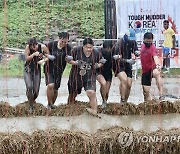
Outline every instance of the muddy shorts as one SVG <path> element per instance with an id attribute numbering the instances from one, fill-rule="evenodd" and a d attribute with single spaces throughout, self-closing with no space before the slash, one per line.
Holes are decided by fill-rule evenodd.
<path id="1" fill-rule="evenodd" d="M 80 80 L 76 81 L 73 82 L 69 81 L 68 82 L 68 88 L 69 94 L 75 93 L 80 94 L 82 90 L 83 86 L 85 91 L 88 90 L 92 90 L 96 91 L 96 80 L 94 81 L 80 82 Z"/>
<path id="2" fill-rule="evenodd" d="M 108 71 L 104 70 L 102 73 L 103 77 L 104 75 L 105 80 L 111 82 L 112 80 L 112 71 Z"/>
<path id="3" fill-rule="evenodd" d="M 151 82 L 153 77 L 152 70 L 150 71 L 142 74 L 142 76 L 141 81 L 142 85 L 147 86 L 151 86 Z"/>
<path id="4" fill-rule="evenodd" d="M 60 86 L 61 82 L 62 74 L 61 74 L 57 76 L 53 75 L 53 73 L 45 73 L 45 79 L 46 85 L 53 83 L 54 83 L 55 87 L 54 85 L 55 90 L 58 90 Z"/>
<path id="5" fill-rule="evenodd" d="M 121 63 L 120 66 L 116 65 L 116 67 L 113 67 L 113 70 L 115 74 L 116 77 L 117 75 L 117 74 L 121 72 L 125 72 L 127 76 L 127 77 L 132 78 L 132 65 L 126 63 L 124 64 Z"/>

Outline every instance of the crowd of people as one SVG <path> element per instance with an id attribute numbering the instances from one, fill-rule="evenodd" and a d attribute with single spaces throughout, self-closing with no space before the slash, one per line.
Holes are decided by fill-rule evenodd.
<path id="1" fill-rule="evenodd" d="M 120 97 L 120 103 L 127 103 L 130 94 L 132 83 L 132 66 L 136 61 L 136 57 L 140 57 L 142 69 L 142 76 L 141 80 L 144 97 L 144 101 L 148 101 L 152 99 L 150 95 L 150 90 L 152 78 L 155 78 L 157 87 L 159 91 L 159 99 L 163 100 L 163 92 L 161 74 L 160 76 L 161 66 L 156 47 L 153 43 L 153 34 L 149 32 L 145 33 L 142 46 L 139 52 L 136 41 L 135 32 L 133 29 L 128 29 L 124 36 L 118 40 L 115 44 L 110 40 L 104 42 L 102 48 L 95 48 L 93 40 L 88 37 L 83 40 L 83 45 L 72 48 L 68 43 L 69 35 L 67 32 L 62 32 L 58 34 L 59 38 L 58 41 L 53 41 L 46 45 L 38 43 L 35 38 L 30 38 L 25 49 L 25 59 L 26 61 L 24 71 L 24 78 L 26 85 L 26 92 L 29 104 L 29 111 L 33 113 L 35 100 L 38 96 L 41 78 L 41 64 L 44 64 L 45 79 L 47 87 L 47 91 L 48 109 L 55 109 L 56 107 L 54 104 L 58 95 L 58 90 L 61 84 L 62 75 L 67 63 L 72 65 L 71 71 L 69 75 L 69 79 L 67 84 L 69 93 L 67 103 L 72 104 L 74 103 L 78 94 L 80 94 L 83 87 L 88 97 L 90 106 L 87 111 L 93 115 L 97 115 L 97 111 L 96 84 L 96 79 L 100 84 L 100 91 L 102 98 L 102 107 L 106 107 L 113 75 L 119 79 L 120 83 L 119 87 Z M 167 21 L 164 21 L 165 32 L 166 38 L 164 45 L 167 45 L 168 39 L 172 40 L 171 47 L 169 49 L 173 47 L 174 37 L 172 30 L 167 28 Z M 169 50 L 164 46 L 163 50 L 164 60 L 163 66 L 165 67 L 168 62 L 167 62 Z M 169 39 L 171 34 L 172 39 Z"/>

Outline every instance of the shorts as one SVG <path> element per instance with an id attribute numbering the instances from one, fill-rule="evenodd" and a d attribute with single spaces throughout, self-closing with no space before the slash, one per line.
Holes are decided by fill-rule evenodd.
<path id="1" fill-rule="evenodd" d="M 96 91 L 96 80 L 94 81 L 81 82 L 81 80 L 75 81 L 74 79 L 74 82 L 68 81 L 68 88 L 69 94 L 75 93 L 80 94 L 82 90 L 83 86 L 84 88 L 85 92 L 87 90 L 92 90 Z"/>
<path id="2" fill-rule="evenodd" d="M 171 48 L 165 47 L 163 47 L 162 50 L 163 50 L 163 54 L 169 55 L 171 51 Z"/>
<path id="3" fill-rule="evenodd" d="M 62 73 L 60 75 L 56 76 L 52 73 L 48 72 L 50 73 L 45 73 L 45 79 L 46 85 L 53 83 L 54 83 L 54 86 L 55 90 L 58 90 L 60 86 L 61 83 Z"/>
<path id="4" fill-rule="evenodd" d="M 112 71 L 108 71 L 104 70 L 102 73 L 102 74 L 104 77 L 106 81 L 112 82 Z"/>
<path id="5" fill-rule="evenodd" d="M 122 62 L 118 68 L 117 66 L 113 68 L 113 70 L 115 74 L 116 77 L 117 75 L 117 74 L 121 72 L 125 72 L 127 76 L 127 77 L 132 78 L 132 65 L 127 63 L 123 63 L 122 65 Z"/>
<path id="6" fill-rule="evenodd" d="M 152 75 L 153 70 L 150 70 L 150 71 L 142 74 L 142 76 L 141 81 L 142 85 L 147 86 L 151 86 L 151 82 L 153 77 L 153 73 Z"/>

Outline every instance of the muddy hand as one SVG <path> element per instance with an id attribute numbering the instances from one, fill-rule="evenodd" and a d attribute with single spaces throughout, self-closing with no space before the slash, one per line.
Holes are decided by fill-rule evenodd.
<path id="1" fill-rule="evenodd" d="M 69 61 L 73 60 L 73 57 L 68 55 L 67 55 L 65 59 L 66 59 L 67 62 L 71 62 Z"/>
<path id="2" fill-rule="evenodd" d="M 113 58 L 115 60 L 117 60 L 121 58 L 121 56 L 119 55 L 114 55 Z"/>
<path id="3" fill-rule="evenodd" d="M 52 61 L 56 58 L 55 57 L 54 55 L 48 55 L 48 59 Z"/>
<path id="4" fill-rule="evenodd" d="M 40 64 L 40 65 L 45 63 L 44 59 L 43 59 L 39 61 L 38 60 L 38 64 Z"/>
<path id="5" fill-rule="evenodd" d="M 33 53 L 33 56 L 39 56 L 39 52 L 37 51 Z"/>
<path id="6" fill-rule="evenodd" d="M 83 63 L 79 60 L 76 60 L 74 64 L 74 65 L 81 66 L 82 64 Z"/>
<path id="7" fill-rule="evenodd" d="M 136 63 L 136 60 L 132 59 L 127 59 L 126 62 L 132 65 Z"/>
<path id="8" fill-rule="evenodd" d="M 134 52 L 135 56 L 138 57 L 140 56 L 140 50 L 139 52 L 138 50 Z"/>
<path id="9" fill-rule="evenodd" d="M 107 60 L 103 58 L 99 60 L 99 63 L 105 64 Z"/>

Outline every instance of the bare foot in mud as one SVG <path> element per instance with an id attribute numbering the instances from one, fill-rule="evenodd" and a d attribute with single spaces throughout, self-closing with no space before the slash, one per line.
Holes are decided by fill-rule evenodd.
<path id="1" fill-rule="evenodd" d="M 96 113 L 98 112 L 90 108 L 86 108 L 86 110 L 90 115 L 100 118 L 102 117 L 98 114 Z"/>

